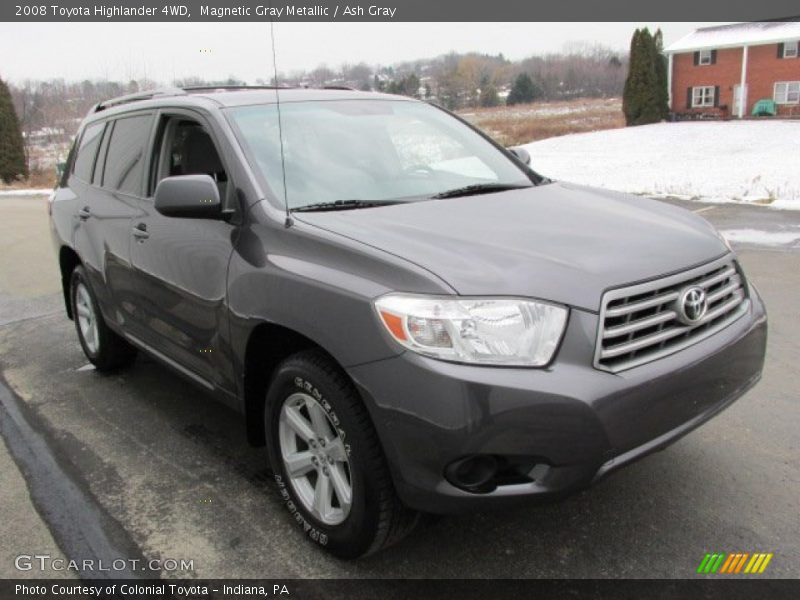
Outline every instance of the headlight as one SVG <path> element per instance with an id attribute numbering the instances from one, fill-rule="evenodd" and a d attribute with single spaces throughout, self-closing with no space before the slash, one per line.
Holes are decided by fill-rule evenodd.
<path id="1" fill-rule="evenodd" d="M 556 350 L 565 327 L 568 311 L 562 306 L 538 301 L 504 298 L 442 297 L 401 294 L 389 294 L 376 299 L 375 305 L 382 322 L 392 337 L 403 346 L 418 353 L 440 359 L 458 362 L 512 366 L 544 366 L 549 362 Z"/>

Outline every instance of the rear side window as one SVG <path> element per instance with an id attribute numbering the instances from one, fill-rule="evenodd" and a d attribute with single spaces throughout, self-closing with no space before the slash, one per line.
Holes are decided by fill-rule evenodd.
<path id="1" fill-rule="evenodd" d="M 121 118 L 115 121 L 108 146 L 105 162 L 102 185 L 107 188 L 133 195 L 141 195 L 142 189 L 145 153 L 145 148 L 150 132 L 152 119 L 151 115 L 136 116 Z"/>
<path id="2" fill-rule="evenodd" d="M 103 130 L 105 123 L 97 123 L 87 127 L 82 135 L 75 159 L 74 163 L 73 174 L 78 178 L 86 182 L 90 182 L 92 177 L 92 171 L 94 166 L 98 148 L 100 144 Z"/>
<path id="3" fill-rule="evenodd" d="M 113 124 L 109 123 L 106 129 L 101 142 L 97 158 L 95 164 L 92 181 L 93 185 L 100 186 L 102 185 L 102 179 L 105 166 L 105 161 L 108 149 L 109 140 L 113 126 Z"/>

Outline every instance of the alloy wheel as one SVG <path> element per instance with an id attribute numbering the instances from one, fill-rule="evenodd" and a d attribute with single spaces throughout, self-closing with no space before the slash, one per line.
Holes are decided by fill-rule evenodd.
<path id="1" fill-rule="evenodd" d="M 80 283 L 76 286 L 75 293 L 75 298 L 77 317 L 81 335 L 88 351 L 93 355 L 97 353 L 99 345 L 99 335 L 97 319 L 89 291 L 84 283 Z"/>
<path id="2" fill-rule="evenodd" d="M 313 397 L 305 393 L 294 393 L 284 400 L 279 419 L 279 439 L 282 461 L 291 486 L 303 507 L 325 525 L 338 525 L 348 517 L 352 503 L 352 480 L 348 456 L 342 438 L 327 413 Z"/>

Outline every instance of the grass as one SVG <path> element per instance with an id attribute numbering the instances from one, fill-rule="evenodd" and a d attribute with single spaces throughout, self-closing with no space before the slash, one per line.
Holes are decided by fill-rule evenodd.
<path id="1" fill-rule="evenodd" d="M 461 110 L 458 114 L 505 146 L 519 145 L 547 138 L 570 134 L 625 127 L 620 98 L 608 98 L 606 99 L 581 99 L 566 101 L 531 103 L 533 104 Z"/>
<path id="2" fill-rule="evenodd" d="M 55 168 L 50 169 L 44 169 L 32 171 L 27 179 L 19 180 L 7 185 L 0 181 L 0 191 L 14 190 L 17 189 L 21 190 L 32 189 L 49 189 L 55 186 L 57 177 L 56 176 Z"/>
<path id="3" fill-rule="evenodd" d="M 54 168 L 52 169 L 38 170 L 31 173 L 26 183 L 29 188 L 51 188 L 55 186 L 57 176 Z"/>

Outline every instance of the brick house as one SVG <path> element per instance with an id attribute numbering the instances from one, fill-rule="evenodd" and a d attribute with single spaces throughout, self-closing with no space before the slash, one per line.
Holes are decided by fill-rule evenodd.
<path id="1" fill-rule="evenodd" d="M 725 117 L 742 117 L 750 115 L 755 104 L 762 99 L 775 100 L 779 115 L 800 115 L 800 22 L 795 21 L 742 23 L 698 29 L 667 47 L 669 99 L 671 113 L 681 114 L 704 114 Z"/>

